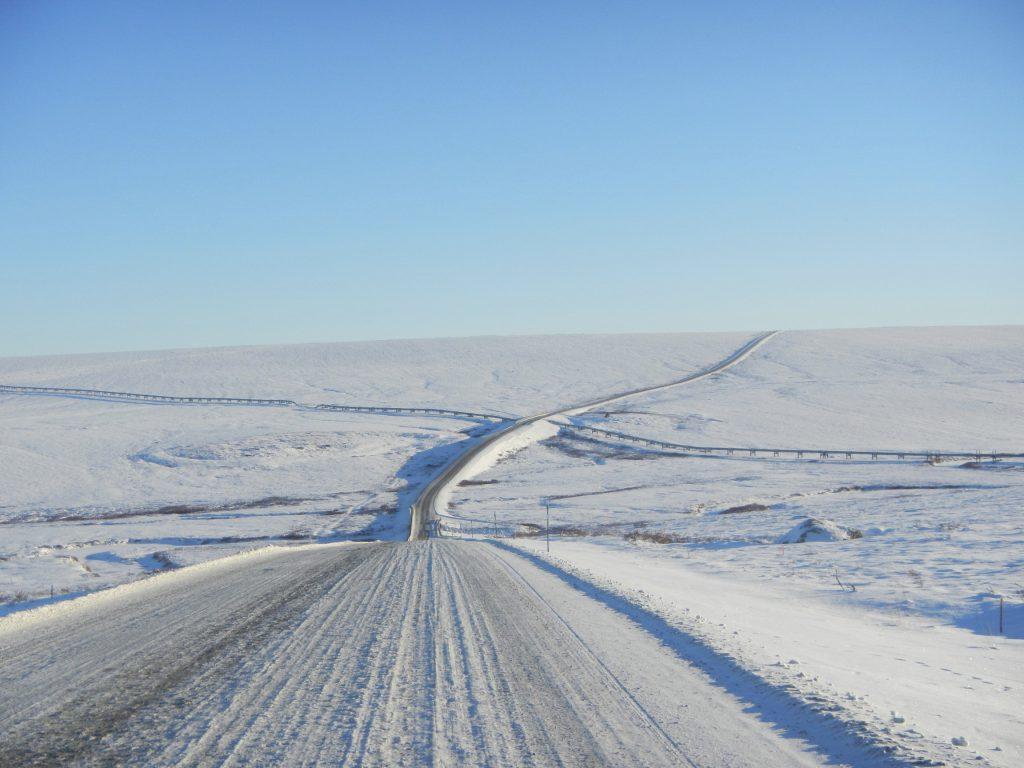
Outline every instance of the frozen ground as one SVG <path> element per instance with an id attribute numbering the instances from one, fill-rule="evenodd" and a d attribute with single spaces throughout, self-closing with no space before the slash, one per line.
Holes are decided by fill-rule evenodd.
<path id="1" fill-rule="evenodd" d="M 701 614 L 700 632 L 720 653 L 739 655 L 761 677 L 800 688 L 802 698 L 843 712 L 896 742 L 928 742 L 943 761 L 983 759 L 1008 767 L 1024 762 L 1024 640 L 1024 465 L 1012 462 L 957 462 L 935 465 L 902 462 L 681 456 L 586 438 L 565 429 L 465 482 L 452 497 L 449 525 L 465 532 L 519 534 L 518 545 L 543 551 L 544 501 L 550 502 L 555 555 L 564 566 L 581 569 L 641 603 L 652 601 L 669 620 L 686 623 Z M 623 432 L 681 443 L 768 447 L 1022 450 L 1024 417 L 1024 330 L 1017 328 L 785 333 L 728 373 L 684 387 L 641 397 L 572 419 Z M 836 540 L 793 542 L 792 530 L 808 519 L 820 519 Z M 1004 635 L 999 634 L 999 597 L 1004 601 Z M 962 735 L 970 746 L 952 748 L 952 739 Z"/>
<path id="2" fill-rule="evenodd" d="M 822 765 L 829 755 L 860 763 L 873 749 L 833 733 L 825 745 L 794 733 L 791 725 L 750 717 L 742 700 L 689 663 L 682 647 L 668 646 L 596 600 L 581 597 L 571 585 L 512 554 L 484 544 L 435 540 L 414 543 L 315 545 L 287 551 L 271 549 L 156 578 L 64 605 L 0 620 L 0 735 L 0 763 L 5 765 L 450 766 L 755 766 L 767 768 Z"/>
<path id="3" fill-rule="evenodd" d="M 685 375 L 727 355 L 750 337 L 750 333 L 649 334 L 489 337 L 230 348 L 0 359 L 0 382 L 13 385 L 70 386 L 165 394 L 282 398 L 314 403 L 333 402 L 360 405 L 439 406 L 523 415 L 633 387 L 658 383 Z"/>
<path id="4" fill-rule="evenodd" d="M 604 412 L 594 412 L 587 420 L 602 428 L 642 434 L 675 443 L 780 447 L 1001 451 L 1021 451 L 1024 424 L 1024 330 L 1020 326 L 968 328 L 918 328 L 813 332 L 793 331 L 780 334 L 741 365 L 698 386 L 662 391 L 613 405 L 607 419 Z"/>
<path id="5" fill-rule="evenodd" d="M 636 637 L 619 638 L 622 620 L 669 647 L 761 720 L 839 764 L 886 765 L 882 752 L 857 753 L 856 743 L 884 747 L 896 764 L 1024 764 L 1024 519 L 1024 465 L 1008 461 L 924 463 L 683 456 L 585 436 L 542 421 L 510 442 L 509 455 L 482 457 L 449 494 L 444 529 L 469 536 L 518 535 L 495 543 L 504 558 L 524 554 L 536 590 L 544 574 L 563 583 L 547 632 L 573 612 L 572 631 L 579 640 L 596 601 L 619 617 L 583 645 L 604 648 L 605 671 L 637 647 L 637 660 L 658 657 Z M 0 458 L 8 468 L 0 486 L 0 580 L 34 598 L 46 594 L 58 570 L 70 590 L 289 539 L 396 538 L 407 523 L 398 510 L 479 423 L 444 419 L 314 413 L 295 410 L 126 405 L 48 397 L 0 396 Z M 783 333 L 725 374 L 569 417 L 572 421 L 673 442 L 779 448 L 1019 451 L 1024 447 L 1024 328 L 934 329 Z M 305 402 L 437 406 L 526 415 L 691 373 L 725 357 L 751 336 L 731 335 L 454 340 L 0 361 L 2 383 L 93 387 L 157 393 L 285 397 Z M 434 559 L 397 558 L 388 573 L 427 573 L 446 616 L 466 616 L 464 580 L 495 579 L 486 557 L 460 573 L 455 548 Z M 474 731 L 443 734 L 435 743 L 458 743 L 454 756 L 542 747 L 485 744 Z M 463 682 L 502 680 L 502 664 L 520 665 L 537 647 L 501 662 L 498 648 Z M 626 679 L 647 692 L 663 683 L 641 664 L 622 668 Z M 433 674 L 452 649 L 398 643 L 394 653 L 434 654 Z M 316 627 L 310 642 L 347 660 L 350 655 Z M 550 502 L 554 535 L 550 557 L 543 544 L 544 500 Z M 338 702 L 309 702 L 330 720 Z M 410 692 L 440 680 L 393 682 Z M 446 632 L 467 637 L 468 625 L 456 622 Z M 440 620 L 439 608 L 421 614 L 425 623 Z M 572 689 L 572 677 L 559 677 L 555 688 Z M 666 701 L 655 694 L 648 713 Z M 470 695 L 452 693 L 453 707 Z M 736 764 L 760 764 L 745 754 Z"/>
<path id="6" fill-rule="evenodd" d="M 0 593 L 32 599 L 49 594 L 99 588 L 155 570 L 186 564 L 279 540 L 401 536 L 406 526 L 396 511 L 402 490 L 428 469 L 429 453 L 465 437 L 462 432 L 482 425 L 448 420 L 301 412 L 274 408 L 147 406 L 44 397 L 13 397 L 3 404 L 5 487 L 0 521 Z"/>
<path id="7" fill-rule="evenodd" d="M 674 456 L 558 435 L 512 457 L 458 489 L 451 504 L 454 521 L 488 528 L 496 517 L 502 530 L 528 533 L 545 526 L 544 500 L 550 500 L 552 527 L 561 535 L 596 538 L 615 548 L 666 550 L 689 566 L 724 575 L 738 573 L 747 578 L 838 587 L 835 577 L 856 589 L 845 600 L 899 613 L 917 613 L 990 635 L 998 631 L 998 595 L 1010 600 L 1005 630 L 1012 636 L 1024 638 L 1024 616 L 1019 611 L 1024 591 L 1024 473 L 1019 465 L 982 469 L 889 462 L 757 460 Z M 860 534 L 859 538 L 805 544 L 783 543 L 779 539 L 807 518 L 827 520 Z"/>
<path id="8" fill-rule="evenodd" d="M 28 601 L 108 586 L 152 571 L 203 560 L 274 541 L 347 537 L 402 538 L 409 522 L 399 512 L 410 493 L 448 456 L 452 445 L 489 424 L 445 418 L 336 413 L 269 407 L 147 405 L 45 396 L 0 394 L 0 602 L 0 613 L 24 606 Z M 667 334 L 661 335 L 454 339 L 0 359 L 0 384 L 75 387 L 158 394 L 284 398 L 310 404 L 441 406 L 518 414 L 627 387 L 659 382 L 714 362 L 748 337 L 743 334 Z"/>

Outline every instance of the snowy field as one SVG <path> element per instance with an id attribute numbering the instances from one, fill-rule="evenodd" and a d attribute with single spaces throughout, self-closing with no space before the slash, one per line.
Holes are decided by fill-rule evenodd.
<path id="1" fill-rule="evenodd" d="M 545 502 L 550 502 L 554 526 L 572 536 L 601 538 L 619 546 L 666 548 L 711 571 L 838 586 L 834 576 L 855 589 L 849 599 L 957 623 L 983 633 L 999 629 L 991 608 L 998 595 L 1019 598 L 1024 585 L 1024 461 L 960 460 L 937 462 L 806 457 L 804 461 L 738 450 L 734 456 L 694 456 L 642 448 L 624 441 L 564 429 L 468 480 L 452 498 L 452 522 L 494 523 L 523 533 L 545 524 Z M 722 374 L 680 387 L 615 403 L 613 409 L 572 416 L 571 421 L 629 434 L 686 444 L 824 449 L 1024 450 L 1024 330 L 1013 328 L 790 332 L 775 337 L 746 361 Z M 834 541 L 802 547 L 783 538 L 809 517 L 836 524 L 826 532 Z M 1024 637 L 1015 605 L 1010 610 L 1009 634 Z"/>
<path id="2" fill-rule="evenodd" d="M 30 601 L 105 587 L 157 570 L 197 562 L 268 543 L 341 538 L 404 538 L 409 523 L 401 512 L 410 493 L 446 458 L 452 445 L 491 423 L 447 418 L 338 413 L 271 407 L 148 405 L 48 396 L 0 395 L 0 613 L 23 607 Z M 627 387 L 659 382 L 714 362 L 748 337 L 744 334 L 668 334 L 379 342 L 0 359 L 0 384 L 72 387 L 170 395 L 284 398 L 307 404 L 434 406 L 517 415 Z"/>
<path id="3" fill-rule="evenodd" d="M 1024 461 L 961 460 L 940 462 L 773 457 L 769 455 L 687 456 L 573 431 L 573 423 L 677 443 L 755 448 L 999 452 L 1024 451 L 1024 327 L 785 332 L 721 375 L 532 426 L 499 461 L 482 461 L 451 494 L 444 530 L 473 537 L 503 536 L 498 542 L 583 579 L 607 601 L 623 600 L 639 624 L 671 627 L 707 650 L 711 679 L 743 677 L 742 696 L 757 705 L 761 696 L 842 720 L 844 727 L 919 763 L 1024 765 Z M 9 613 L 49 599 L 50 589 L 70 595 L 270 543 L 404 537 L 405 505 L 466 437 L 494 427 L 493 422 L 404 415 L 326 413 L 294 408 L 145 405 L 46 396 L 0 395 L 0 587 Z M 523 416 L 681 377 L 722 360 L 751 338 L 750 333 L 409 341 L 0 360 L 0 384 L 112 389 L 162 394 L 288 398 L 303 403 L 442 407 Z M 553 531 L 550 555 L 543 540 L 547 502 Z"/>
<path id="4" fill-rule="evenodd" d="M 745 446 L 927 450 L 1021 451 L 1024 422 L 1024 331 L 1019 327 L 988 327 L 980 328 L 917 328 L 864 331 L 792 332 L 782 333 L 741 365 L 696 387 L 668 390 L 616 404 L 608 419 L 603 413 L 591 414 L 599 427 L 626 432 L 637 432 L 671 442 Z"/>
<path id="5" fill-rule="evenodd" d="M 545 503 L 550 504 L 554 559 L 703 637 L 718 653 L 739 658 L 761 678 L 798 691 L 801 701 L 836 711 L 893 743 L 933 745 L 923 753 L 954 762 L 979 758 L 1010 767 L 1024 760 L 1024 462 L 962 460 L 938 463 L 833 459 L 797 460 L 738 452 L 733 457 L 697 457 L 650 450 L 565 429 L 470 479 L 453 494 L 449 528 L 517 536 L 513 544 L 544 556 Z M 722 375 L 571 418 L 574 422 L 682 444 L 819 449 L 1021 451 L 1024 445 L 1024 330 L 1017 328 L 786 332 Z M 952 739 L 966 738 L 968 746 L 952 747 Z M 1005 607 L 1000 635 L 1000 597 Z"/>

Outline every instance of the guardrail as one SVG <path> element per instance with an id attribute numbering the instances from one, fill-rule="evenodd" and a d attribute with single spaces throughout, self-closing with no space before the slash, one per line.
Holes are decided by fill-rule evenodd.
<path id="1" fill-rule="evenodd" d="M 0 394 L 35 394 L 154 404 L 183 404 L 285 407 L 329 411 L 399 415 L 403 414 L 441 416 L 474 420 L 509 421 L 508 417 L 496 414 L 480 413 L 439 408 L 411 407 L 363 406 L 329 404 L 305 405 L 292 400 L 284 399 L 160 395 L 77 388 L 18 386 L 0 384 Z"/>
<path id="2" fill-rule="evenodd" d="M 873 450 L 766 448 L 684 445 L 583 425 L 559 423 L 560 427 L 567 430 L 594 434 L 625 442 L 694 455 L 740 455 L 769 458 L 788 456 L 799 459 L 861 458 L 934 461 L 944 459 L 992 460 L 1009 459 L 1024 459 L 1024 453 L 964 451 Z"/>

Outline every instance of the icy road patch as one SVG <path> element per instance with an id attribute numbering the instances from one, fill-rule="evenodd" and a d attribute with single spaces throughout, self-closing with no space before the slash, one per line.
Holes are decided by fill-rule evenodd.
<path id="1" fill-rule="evenodd" d="M 644 630 L 518 557 L 485 544 L 433 540 L 413 543 L 316 546 L 270 552 L 159 577 L 69 605 L 0 620 L 0 764 L 342 766 L 445 765 L 542 766 L 802 766 L 822 764 L 811 743 L 747 714 L 743 700 L 722 689 Z M 836 756 L 857 757 L 859 748 L 835 733 L 814 742 Z"/>

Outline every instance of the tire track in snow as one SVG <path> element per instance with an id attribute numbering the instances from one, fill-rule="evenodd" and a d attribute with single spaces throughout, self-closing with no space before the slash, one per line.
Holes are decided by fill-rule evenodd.
<path id="1" fill-rule="evenodd" d="M 583 608 L 590 627 L 617 649 L 615 669 L 556 605 L 579 604 L 578 596 L 522 559 L 512 569 L 495 561 L 513 557 L 480 543 L 434 539 L 426 542 L 301 548 L 215 572 L 170 579 L 112 602 L 61 611 L 21 628 L 0 621 L 0 765 L 295 766 L 489 765 L 494 766 L 679 766 L 691 743 L 714 757 L 701 765 L 737 765 L 743 750 L 758 755 L 755 765 L 777 767 L 806 764 L 805 754 L 764 727 L 753 727 L 737 703 L 709 735 L 705 717 L 676 721 L 640 702 L 622 677 L 621 664 L 637 669 L 657 663 L 658 700 L 705 702 L 723 694 L 693 677 L 685 664 L 660 652 L 655 642 L 597 605 Z"/>
<path id="2" fill-rule="evenodd" d="M 167 588 L 129 594 L 122 602 L 107 601 L 94 609 L 58 611 L 51 621 L 19 627 L 0 636 L 0 765 L 43 765 L 66 764 L 151 705 L 162 702 L 186 680 L 202 679 L 204 673 L 219 676 L 230 651 L 250 641 L 261 642 L 276 632 L 284 631 L 307 605 L 321 597 L 328 574 L 367 555 L 369 547 L 333 548 L 291 553 L 292 558 L 275 558 L 253 566 L 230 570 L 207 582 L 197 578 L 170 581 Z M 181 705 L 171 698 L 168 712 L 176 716 Z"/>

